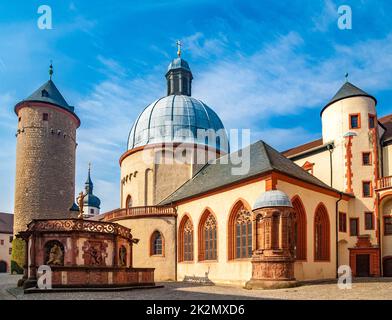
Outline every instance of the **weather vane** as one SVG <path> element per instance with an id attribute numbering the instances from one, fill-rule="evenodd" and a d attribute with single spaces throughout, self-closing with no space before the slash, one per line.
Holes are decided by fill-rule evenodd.
<path id="1" fill-rule="evenodd" d="M 181 55 L 181 49 L 182 45 L 180 40 L 179 40 L 176 42 L 178 51 L 177 52 L 178 57 L 182 56 Z"/>
<path id="2" fill-rule="evenodd" d="M 348 82 L 349 73 L 347 71 L 345 75 L 346 82 Z"/>
<path id="3" fill-rule="evenodd" d="M 51 59 L 50 64 L 49 70 L 50 80 L 52 80 L 52 76 L 54 72 L 53 69 L 52 61 Z"/>

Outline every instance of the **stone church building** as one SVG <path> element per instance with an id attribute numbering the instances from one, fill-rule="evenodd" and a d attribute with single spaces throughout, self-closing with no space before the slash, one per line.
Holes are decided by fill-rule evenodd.
<path id="1" fill-rule="evenodd" d="M 333 98 L 321 109 L 322 138 L 280 153 L 262 140 L 230 153 L 230 145 L 222 121 L 212 108 L 192 96 L 193 75 L 189 65 L 180 55 L 171 62 L 166 73 L 167 95 L 148 105 L 135 120 L 128 137 L 128 148 L 119 159 L 121 171 L 120 209 L 94 216 L 90 219 L 115 222 L 131 229 L 134 236 L 140 240 L 133 253 L 134 267 L 155 267 L 155 280 L 207 279 L 215 283 L 244 284 L 255 276 L 255 265 L 258 255 L 265 257 L 269 251 L 274 258 L 285 256 L 283 269 L 271 268 L 272 277 L 278 277 L 287 272 L 292 272 L 291 278 L 299 280 L 335 279 L 340 265 L 350 266 L 354 276 L 392 276 L 392 116 L 378 117 L 376 107 L 377 99 L 349 82 L 344 83 Z M 75 194 L 74 184 L 76 133 L 81 121 L 51 81 L 31 97 L 19 103 L 15 109 L 19 119 L 18 132 L 15 227 L 20 230 L 34 217 L 69 217 Z M 48 145 L 61 155 L 43 171 L 30 155 L 42 160 L 48 153 Z M 239 166 L 238 159 L 246 163 L 247 171 L 235 175 Z M 31 176 L 33 171 L 44 183 Z M 63 194 L 52 194 L 60 189 Z M 39 146 L 32 149 L 30 143 Z M 43 196 L 37 200 L 36 193 Z"/>

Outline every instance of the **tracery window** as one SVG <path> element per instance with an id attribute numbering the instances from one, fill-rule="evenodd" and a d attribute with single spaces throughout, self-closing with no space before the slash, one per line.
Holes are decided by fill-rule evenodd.
<path id="1" fill-rule="evenodd" d="M 179 233 L 179 261 L 193 261 L 193 225 L 189 217 L 185 216 L 182 220 L 180 224 Z"/>
<path id="2" fill-rule="evenodd" d="M 201 221 L 199 228 L 199 261 L 208 260 L 217 260 L 217 224 L 214 216 L 210 212 L 206 211 Z"/>
<path id="3" fill-rule="evenodd" d="M 323 204 L 320 204 L 317 208 L 315 213 L 314 224 L 314 257 L 315 261 L 328 261 L 330 258 L 330 228 L 328 215 L 327 210 Z"/>
<path id="4" fill-rule="evenodd" d="M 302 202 L 297 195 L 292 201 L 293 206 L 294 210 L 293 225 L 293 238 L 295 246 L 295 254 L 296 260 L 307 260 L 306 247 L 307 242 L 306 223 L 307 225 L 306 218 L 306 214 L 305 209 Z"/>
<path id="5" fill-rule="evenodd" d="M 251 216 L 250 212 L 245 209 L 245 207 L 241 207 L 237 213 L 235 223 L 235 258 L 239 259 L 240 258 L 247 258 L 251 257 L 252 253 L 252 225 Z"/>

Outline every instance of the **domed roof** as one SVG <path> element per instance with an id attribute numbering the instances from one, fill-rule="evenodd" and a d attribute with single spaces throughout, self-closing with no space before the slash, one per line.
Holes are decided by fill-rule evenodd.
<path id="1" fill-rule="evenodd" d="M 134 124 L 129 134 L 128 145 L 128 150 L 138 147 L 158 143 L 195 143 L 209 146 L 217 149 L 221 151 L 228 152 L 228 139 L 221 120 L 213 110 L 201 101 L 186 95 L 170 95 L 157 100 L 145 108 Z M 199 129 L 206 130 L 214 130 L 216 134 L 220 138 L 213 141 L 208 141 L 205 137 L 198 137 L 197 134 Z M 222 137 L 227 140 L 222 142 Z"/>
<path id="2" fill-rule="evenodd" d="M 84 206 L 92 207 L 100 209 L 100 206 L 101 202 L 99 198 L 92 194 L 87 194 L 83 200 Z"/>
<path id="3" fill-rule="evenodd" d="M 269 207 L 292 207 L 292 205 L 291 201 L 287 195 L 283 192 L 279 190 L 272 190 L 262 193 L 257 199 L 253 207 L 253 210 Z"/>
<path id="4" fill-rule="evenodd" d="M 191 72 L 189 65 L 185 60 L 179 57 L 174 59 L 173 59 L 171 63 L 170 63 L 168 67 L 168 71 L 178 69 L 184 69 L 190 72 Z"/>

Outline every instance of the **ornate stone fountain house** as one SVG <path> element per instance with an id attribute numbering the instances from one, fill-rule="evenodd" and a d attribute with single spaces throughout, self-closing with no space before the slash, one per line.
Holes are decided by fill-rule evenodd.
<path id="1" fill-rule="evenodd" d="M 18 237 L 23 238 L 26 242 L 26 257 L 24 269 L 24 276 L 21 284 L 25 289 L 37 286 L 37 272 L 40 265 L 50 265 L 52 273 L 52 287 L 70 287 L 74 288 L 103 287 L 154 286 L 154 268 L 132 268 L 132 245 L 138 243 L 138 239 L 133 238 L 130 229 L 114 223 L 93 221 L 78 219 L 62 219 L 44 220 L 33 220 L 28 226 L 27 230 L 19 233 Z"/>

